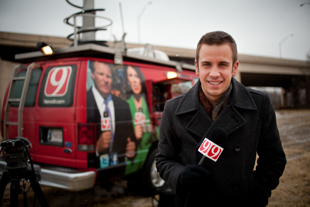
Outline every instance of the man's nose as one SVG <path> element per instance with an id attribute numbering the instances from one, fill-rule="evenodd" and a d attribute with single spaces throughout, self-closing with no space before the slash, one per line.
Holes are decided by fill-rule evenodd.
<path id="1" fill-rule="evenodd" d="M 108 82 L 108 77 L 107 76 L 103 76 L 103 80 L 105 83 Z"/>
<path id="2" fill-rule="evenodd" d="M 215 65 L 214 67 L 212 67 L 210 71 L 209 76 L 214 77 L 218 77 L 220 75 L 219 70 Z"/>

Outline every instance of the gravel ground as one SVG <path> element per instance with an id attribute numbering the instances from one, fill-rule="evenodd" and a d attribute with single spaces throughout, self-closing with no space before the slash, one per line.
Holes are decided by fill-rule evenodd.
<path id="1" fill-rule="evenodd" d="M 282 142 L 288 161 L 283 175 L 280 180 L 278 188 L 272 192 L 268 207 L 303 207 L 310 206 L 310 110 L 280 110 L 276 112 L 277 114 L 277 120 Z M 91 189 L 79 192 L 69 192 L 64 190 L 41 186 L 44 194 L 50 206 L 77 206 L 106 207 L 148 207 L 157 206 L 157 201 L 150 197 L 143 197 L 127 188 L 127 181 L 123 180 L 117 180 L 107 184 L 104 188 L 98 185 Z M 3 206 L 9 206 L 9 201 L 10 197 L 8 185 L 3 200 Z M 28 193 L 28 202 L 31 207 L 33 203 L 33 194 L 31 188 Z M 22 197 L 20 194 L 19 199 L 22 207 Z M 40 206 L 37 200 L 34 206 Z"/>

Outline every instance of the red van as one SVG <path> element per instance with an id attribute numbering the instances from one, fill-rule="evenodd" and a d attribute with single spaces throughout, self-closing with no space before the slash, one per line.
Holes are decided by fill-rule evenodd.
<path id="1" fill-rule="evenodd" d="M 20 136 L 27 138 L 33 144 L 30 152 L 41 184 L 76 191 L 91 188 L 97 183 L 112 178 L 116 178 L 134 174 L 138 174 L 137 178 L 142 181 L 144 189 L 150 191 L 164 183 L 157 174 L 154 159 L 157 150 L 158 132 L 162 112 L 166 100 L 171 98 L 170 87 L 174 84 L 190 87 L 198 80 L 194 66 L 175 62 L 122 53 L 114 49 L 94 44 L 87 44 L 63 49 L 58 49 L 51 55 L 45 55 L 40 52 L 34 52 L 16 55 L 17 61 L 24 63 L 15 68 L 11 82 L 6 93 L 3 105 L 1 121 L 1 133 L 5 140 Z M 0 164 L 1 173 L 5 170 L 6 163 L 1 159 Z"/>

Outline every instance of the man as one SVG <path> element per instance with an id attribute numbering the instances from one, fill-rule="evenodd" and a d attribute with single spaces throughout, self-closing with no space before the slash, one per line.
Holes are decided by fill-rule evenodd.
<path id="1" fill-rule="evenodd" d="M 135 158 L 136 143 L 136 139 L 134 135 L 130 112 L 128 104 L 121 99 L 111 94 L 112 84 L 113 80 L 112 76 L 112 72 L 108 64 L 96 61 L 90 61 L 89 67 L 91 68 L 91 74 L 94 84 L 87 92 L 87 122 L 93 122 L 97 123 L 97 134 L 96 153 L 100 160 L 100 164 L 102 168 L 117 164 L 124 162 L 126 158 L 131 159 Z M 104 124 L 104 120 L 108 120 L 108 123 Z M 108 128 L 104 127 L 108 124 Z"/>
<path id="2" fill-rule="evenodd" d="M 182 94 L 183 92 L 182 93 L 182 88 L 177 84 L 172 84 L 171 87 L 170 91 L 171 93 L 171 98 L 173 98 L 177 97 L 177 96 Z"/>
<path id="3" fill-rule="evenodd" d="M 279 183 L 279 179 L 284 170 L 286 160 L 277 128 L 275 113 L 268 96 L 261 92 L 246 88 L 235 80 L 239 63 L 237 57 L 237 47 L 233 38 L 225 32 L 218 31 L 204 34 L 197 46 L 195 63 L 196 73 L 199 77 L 199 81 L 186 93 L 166 102 L 161 122 L 159 143 L 158 147 L 159 151 L 156 157 L 157 169 L 161 176 L 168 184 L 176 194 L 176 206 L 266 206 L 272 190 L 276 188 Z M 207 157 L 202 165 L 197 164 L 203 155 L 198 150 L 205 137 L 224 148 L 216 162 Z M 224 131 L 223 136 L 213 138 L 209 136 L 218 126 Z M 256 158 L 256 152 L 258 156 L 258 164 L 254 170 Z M 211 151 L 215 155 L 217 151 Z"/>

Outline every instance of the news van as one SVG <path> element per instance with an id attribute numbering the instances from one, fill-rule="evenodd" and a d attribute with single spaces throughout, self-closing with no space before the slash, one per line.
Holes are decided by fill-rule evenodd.
<path id="1" fill-rule="evenodd" d="M 198 79 L 193 65 L 131 54 L 117 49 L 95 44 L 83 44 L 56 50 L 52 55 L 45 55 L 40 51 L 21 54 L 16 55 L 16 60 L 21 63 L 14 69 L 11 81 L 4 98 L 1 121 L 1 129 L 2 137 L 6 140 L 16 137 L 24 137 L 30 141 L 32 145 L 30 152 L 40 184 L 76 191 L 92 188 L 95 184 L 105 180 L 135 175 L 146 191 L 150 192 L 164 184 L 156 170 L 154 157 L 157 152 L 158 134 L 162 114 L 166 100 L 171 98 L 170 88 L 172 84 L 179 84 L 191 88 Z M 0 171 L 4 172 L 6 164 L 2 158 L 0 162 Z"/>

